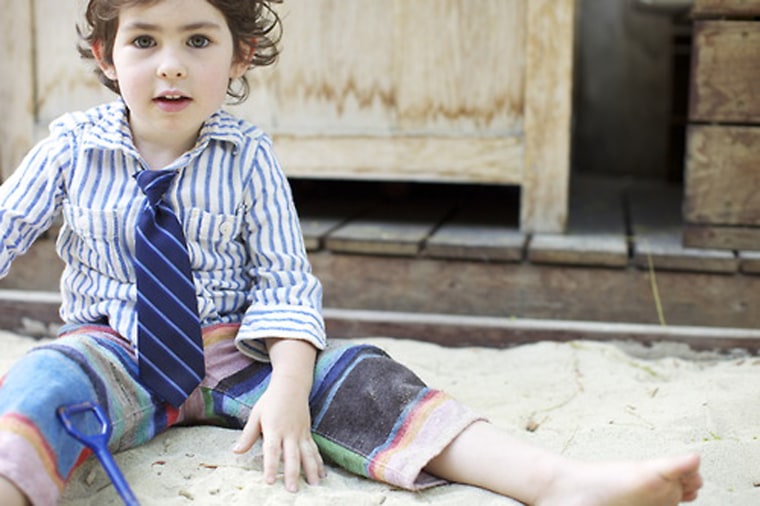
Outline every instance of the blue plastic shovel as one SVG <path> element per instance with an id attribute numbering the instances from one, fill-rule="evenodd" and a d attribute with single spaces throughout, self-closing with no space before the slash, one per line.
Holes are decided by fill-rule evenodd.
<path id="1" fill-rule="evenodd" d="M 127 482 L 108 449 L 108 443 L 112 429 L 109 419 L 100 405 L 92 402 L 84 402 L 60 407 L 57 411 L 58 416 L 68 433 L 92 450 L 101 463 L 114 485 L 119 495 L 127 506 L 140 506 Z M 75 422 L 75 417 L 89 412 L 94 414 L 100 426 L 97 433 L 91 434 L 82 432 Z"/>

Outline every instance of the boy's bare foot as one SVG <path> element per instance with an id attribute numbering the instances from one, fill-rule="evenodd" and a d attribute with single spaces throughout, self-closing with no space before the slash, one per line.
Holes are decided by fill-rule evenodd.
<path id="1" fill-rule="evenodd" d="M 673 506 L 683 502 L 693 501 L 703 483 L 699 470 L 699 455 L 688 455 L 687 456 L 628 463 L 604 463 L 596 464 L 578 463 L 565 469 L 536 500 L 535 506 Z"/>

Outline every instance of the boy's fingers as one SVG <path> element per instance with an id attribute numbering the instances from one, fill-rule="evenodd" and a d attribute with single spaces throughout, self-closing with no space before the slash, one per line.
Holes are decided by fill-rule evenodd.
<path id="1" fill-rule="evenodd" d="M 284 478 L 286 489 L 290 492 L 297 492 L 301 468 L 301 456 L 297 442 L 286 440 L 283 443 Z"/>
<path id="2" fill-rule="evenodd" d="M 269 436 L 264 438 L 262 447 L 263 451 L 264 474 L 265 482 L 271 485 L 276 481 L 277 472 L 282 455 L 282 440 L 271 434 Z"/>
<path id="3" fill-rule="evenodd" d="M 259 421 L 256 417 L 252 416 L 245 425 L 238 440 L 233 448 L 233 452 L 238 453 L 243 453 L 251 449 L 254 444 L 261 437 L 261 429 Z"/>
<path id="4" fill-rule="evenodd" d="M 322 459 L 313 441 L 308 441 L 303 443 L 302 442 L 301 454 L 301 458 L 303 470 L 307 482 L 311 485 L 318 485 L 321 478 L 323 478 L 325 473 Z"/>

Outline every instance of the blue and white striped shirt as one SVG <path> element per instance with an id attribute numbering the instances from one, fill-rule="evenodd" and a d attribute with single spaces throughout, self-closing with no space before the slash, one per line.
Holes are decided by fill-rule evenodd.
<path id="1" fill-rule="evenodd" d="M 241 323 L 237 338 L 238 348 L 257 359 L 267 359 L 262 339 L 271 337 L 303 339 L 322 349 L 326 341 L 321 309 L 322 286 L 311 272 L 288 182 L 272 152 L 271 141 L 261 130 L 221 110 L 210 117 L 202 127 L 195 146 L 165 169 L 180 170 L 164 198 L 176 211 L 186 235 L 202 324 Z M 136 343 L 134 244 L 136 216 L 146 200 L 133 175 L 148 168 L 133 144 L 124 103 L 120 100 L 82 112 L 65 115 L 52 123 L 50 136 L 34 147 L 11 177 L 0 188 L 0 277 L 6 275 L 14 258 L 28 249 L 34 241 L 62 212 L 64 221 L 55 247 L 66 265 L 61 280 L 62 301 L 61 316 L 65 323 L 107 323 L 117 332 Z"/>

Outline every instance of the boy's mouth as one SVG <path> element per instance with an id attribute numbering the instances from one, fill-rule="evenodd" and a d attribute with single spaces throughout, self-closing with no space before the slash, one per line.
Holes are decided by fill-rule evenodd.
<path id="1" fill-rule="evenodd" d="M 165 93 L 158 96 L 153 99 L 154 103 L 162 110 L 166 112 L 179 112 L 189 105 L 192 100 L 190 97 L 176 93 Z"/>
<path id="2" fill-rule="evenodd" d="M 191 99 L 183 95 L 166 94 L 168 95 L 162 95 L 153 99 L 156 101 L 172 103 L 187 101 Z"/>

